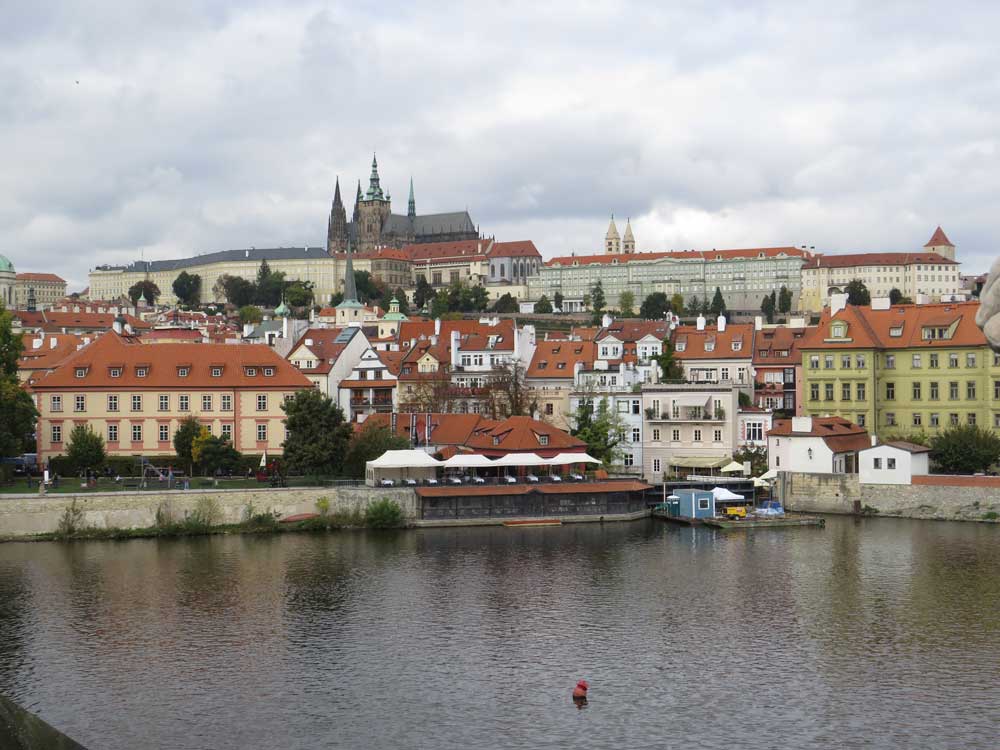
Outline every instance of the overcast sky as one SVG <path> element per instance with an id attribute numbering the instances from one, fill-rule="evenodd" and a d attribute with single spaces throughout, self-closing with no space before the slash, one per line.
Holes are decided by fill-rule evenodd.
<path id="1" fill-rule="evenodd" d="M 405 212 L 408 179 L 415 179 L 418 213 L 468 208 L 483 232 L 505 240 L 532 239 L 545 256 L 599 251 L 610 213 L 631 219 L 640 250 L 805 245 L 832 252 L 920 249 L 940 223 L 956 245 L 966 272 L 987 270 L 1000 232 L 1000 8 L 988 3 L 796 2 L 365 3 L 108 0 L 0 1 L 0 249 L 20 270 L 55 271 L 79 290 L 94 265 L 181 256 L 220 249 L 322 244 L 336 174 L 350 201 L 358 177 L 366 182 L 373 150 L 397 212 Z"/>

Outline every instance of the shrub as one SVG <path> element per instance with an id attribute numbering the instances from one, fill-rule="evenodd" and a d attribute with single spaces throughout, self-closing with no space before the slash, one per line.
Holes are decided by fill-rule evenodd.
<path id="1" fill-rule="evenodd" d="M 990 521 L 997 520 L 1000 516 L 996 511 L 990 511 L 983 514 L 982 519 Z"/>
<path id="2" fill-rule="evenodd" d="M 62 537 L 71 537 L 84 529 L 84 513 L 83 509 L 78 507 L 75 497 L 70 505 L 66 508 L 58 524 L 57 532 L 57 536 Z"/>
<path id="3" fill-rule="evenodd" d="M 398 503 L 388 498 L 383 498 L 368 505 L 365 510 L 364 515 L 365 524 L 372 528 L 395 528 L 403 525 L 403 515 L 402 510 Z"/>
<path id="4" fill-rule="evenodd" d="M 316 501 L 315 505 L 318 512 L 321 516 L 325 516 L 329 514 L 330 508 L 330 502 L 329 498 L 325 497 L 321 497 Z"/>
<path id="5" fill-rule="evenodd" d="M 972 474 L 986 470 L 1000 459 L 1000 438 L 990 430 L 976 425 L 964 425 L 950 428 L 933 437 L 930 442 L 931 452 L 930 457 L 940 472 L 950 474 Z"/>
<path id="6" fill-rule="evenodd" d="M 212 497 L 201 497 L 196 501 L 196 506 L 194 511 L 186 515 L 184 523 L 185 528 L 189 531 L 205 531 L 217 523 L 221 515 L 217 500 Z"/>

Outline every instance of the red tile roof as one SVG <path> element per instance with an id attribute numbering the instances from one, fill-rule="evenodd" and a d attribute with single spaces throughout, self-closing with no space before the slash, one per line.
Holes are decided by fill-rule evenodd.
<path id="1" fill-rule="evenodd" d="M 836 453 L 862 450 L 871 446 L 871 440 L 867 430 L 841 417 L 832 416 L 828 417 L 812 417 L 810 431 L 793 431 L 793 419 L 775 419 L 772 429 L 767 432 L 767 436 L 788 437 L 814 437 L 823 439 L 830 449 Z"/>
<path id="2" fill-rule="evenodd" d="M 212 388 L 297 389 L 312 387 L 311 381 L 266 345 L 168 343 L 144 345 L 135 338 L 125 338 L 111 332 L 66 359 L 59 367 L 36 383 L 35 390 L 108 388 L 123 389 L 183 388 L 198 389 Z M 141 366 L 149 367 L 146 377 L 137 377 L 136 369 Z M 221 377 L 212 377 L 211 368 L 220 366 L 224 368 Z M 109 371 L 114 367 L 122 367 L 121 377 L 112 378 Z M 187 377 L 181 377 L 178 372 L 179 367 L 190 367 Z M 77 379 L 75 371 L 86 367 L 87 376 Z M 274 368 L 274 376 L 264 376 L 264 367 Z M 254 376 L 247 374 L 247 367 L 257 368 Z"/>
<path id="3" fill-rule="evenodd" d="M 600 329 L 594 338 L 598 342 L 610 336 L 624 342 L 635 342 L 647 336 L 651 335 L 661 341 L 669 336 L 670 332 L 669 322 L 663 321 L 645 321 L 633 319 L 615 320 L 611 326 Z"/>
<path id="4" fill-rule="evenodd" d="M 679 360 L 712 359 L 749 359 L 753 358 L 754 334 L 754 324 L 728 324 L 723 332 L 719 332 L 716 326 L 708 326 L 700 332 L 695 326 L 678 326 L 674 331 L 673 341 L 675 349 L 675 358 Z M 734 342 L 738 345 L 738 349 L 733 348 Z M 683 351 L 679 348 L 683 345 Z"/>
<path id="5" fill-rule="evenodd" d="M 28 272 L 15 274 L 17 280 L 35 281 L 52 282 L 65 284 L 67 282 L 57 275 L 50 273 Z"/>
<path id="6" fill-rule="evenodd" d="M 542 256 L 532 241 L 528 240 L 522 241 L 494 242 L 487 254 L 488 257 L 535 257 L 540 259 Z"/>
<path id="7" fill-rule="evenodd" d="M 802 270 L 807 270 L 821 268 L 838 268 L 884 266 L 907 266 L 921 264 L 933 264 L 956 265 L 956 261 L 948 259 L 936 253 L 878 252 L 880 253 L 828 254 L 818 254 L 803 264 Z"/>
<path id="8" fill-rule="evenodd" d="M 532 452 L 547 453 L 545 452 L 586 451 L 586 443 L 547 423 L 524 416 L 517 416 L 508 418 L 486 429 L 477 431 L 468 441 L 466 445 L 487 455 L 510 453 Z M 544 444 L 540 438 L 547 438 Z"/>
<path id="9" fill-rule="evenodd" d="M 665 258 L 671 258 L 679 260 L 724 260 L 754 258 L 760 257 L 769 259 L 782 256 L 807 258 L 811 255 L 808 251 L 790 246 L 786 247 L 735 249 L 700 251 L 693 250 L 685 251 L 650 252 L 626 254 L 608 254 L 561 256 L 548 260 L 545 266 L 604 265 L 658 260 Z"/>
<path id="10" fill-rule="evenodd" d="M 589 341 L 548 340 L 536 342 L 535 352 L 531 362 L 526 372 L 526 377 L 534 378 L 573 379 L 575 362 L 581 362 L 585 369 L 592 368 L 596 354 L 596 345 Z"/>
<path id="11" fill-rule="evenodd" d="M 416 438 L 417 444 L 423 444 L 429 418 L 430 430 L 430 439 L 429 444 L 439 446 L 449 445 L 462 446 L 466 444 L 475 429 L 488 420 L 477 414 L 461 414 L 419 413 L 415 414 L 399 413 L 397 417 L 395 434 L 412 440 Z M 363 424 L 382 425 L 387 427 L 391 425 L 392 415 L 382 413 L 369 416 Z M 411 428 L 415 423 L 415 430 L 411 432 Z"/>
<path id="12" fill-rule="evenodd" d="M 802 362 L 798 351 L 800 343 L 812 328 L 791 328 L 782 326 L 771 329 L 765 329 L 755 332 L 753 362 L 754 366 L 793 366 Z M 780 355 L 779 352 L 788 352 Z"/>
<path id="13" fill-rule="evenodd" d="M 490 240 L 477 239 L 448 242 L 413 244 L 402 247 L 402 251 L 409 257 L 411 261 L 417 263 L 453 261 L 457 258 L 466 258 L 478 256 L 484 257 L 492 241 Z"/>
<path id="14" fill-rule="evenodd" d="M 64 312 L 52 310 L 42 311 L 15 311 L 14 315 L 21 323 L 24 328 L 58 332 L 64 329 L 90 331 L 112 331 L 117 315 L 112 313 Z M 131 315 L 125 314 L 123 319 L 136 331 L 152 328 L 151 325 Z"/>
<path id="15" fill-rule="evenodd" d="M 886 310 L 874 310 L 869 307 L 848 306 L 834 316 L 830 315 L 828 307 L 822 314 L 818 326 L 810 331 L 799 344 L 799 349 L 840 349 L 863 348 L 890 349 L 913 348 L 945 348 L 959 346 L 985 346 L 988 342 L 974 320 L 979 307 L 979 302 L 962 302 L 919 305 L 895 305 Z M 952 338 L 923 339 L 924 327 L 948 327 L 957 322 Z M 847 338 L 842 340 L 831 338 L 831 324 L 834 320 L 848 323 Z"/>
<path id="16" fill-rule="evenodd" d="M 300 372 L 315 374 L 325 374 L 329 373 L 337 359 L 347 346 L 347 342 L 335 343 L 335 341 L 344 329 L 340 328 L 311 328 L 306 330 L 289 350 L 289 358 L 301 347 L 305 346 L 316 357 L 317 365 L 312 368 L 300 368 Z M 310 343 L 306 343 L 308 338 Z"/>
<path id="17" fill-rule="evenodd" d="M 954 245 L 948 238 L 941 227 L 942 226 L 938 226 L 929 241 L 923 247 L 947 246 L 954 247 Z"/>

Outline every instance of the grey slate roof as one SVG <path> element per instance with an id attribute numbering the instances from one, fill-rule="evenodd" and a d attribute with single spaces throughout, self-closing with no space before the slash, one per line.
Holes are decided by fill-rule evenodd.
<path id="1" fill-rule="evenodd" d="M 260 248 L 217 251 L 180 259 L 145 261 L 137 261 L 127 266 L 99 266 L 99 270 L 116 270 L 123 269 L 130 272 L 146 272 L 180 270 L 186 268 L 212 263 L 231 261 L 253 261 L 258 263 L 264 260 L 314 259 L 328 256 L 324 247 L 291 247 L 289 248 Z"/>
<path id="2" fill-rule="evenodd" d="M 441 234 L 467 233 L 476 234 L 476 229 L 467 211 L 419 215 L 413 220 L 413 232 L 416 237 L 423 237 Z M 386 220 L 383 226 L 383 233 L 407 235 L 410 231 L 411 221 L 406 215 L 391 214 Z"/>

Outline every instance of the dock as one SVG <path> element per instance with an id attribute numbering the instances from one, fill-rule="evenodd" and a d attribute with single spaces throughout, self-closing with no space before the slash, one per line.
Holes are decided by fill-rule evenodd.
<path id="1" fill-rule="evenodd" d="M 767 518 L 749 518 L 741 520 L 731 520 L 719 518 L 707 518 L 702 521 L 705 525 L 726 530 L 736 530 L 804 526 L 812 526 L 825 527 L 825 519 L 817 516 L 791 516 L 787 515 L 783 517 Z"/>

